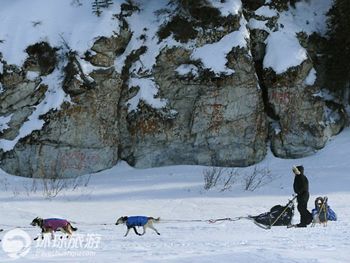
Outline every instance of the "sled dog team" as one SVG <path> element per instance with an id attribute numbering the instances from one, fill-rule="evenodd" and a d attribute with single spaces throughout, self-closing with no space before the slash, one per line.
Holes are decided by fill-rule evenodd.
<path id="1" fill-rule="evenodd" d="M 54 234 L 57 230 L 67 235 L 66 237 L 69 238 L 72 236 L 73 232 L 77 231 L 78 229 L 72 226 L 71 222 L 65 219 L 55 218 L 49 218 L 45 219 L 37 217 L 29 224 L 33 226 L 38 226 L 41 230 L 41 234 L 33 239 L 36 240 L 40 237 L 44 240 L 44 234 L 49 233 L 51 234 L 51 239 L 54 239 Z M 135 233 L 140 236 L 144 235 L 146 232 L 146 228 L 149 228 L 153 230 L 159 235 L 161 234 L 158 231 L 153 225 L 153 223 L 161 221 L 159 217 L 158 218 L 142 216 L 124 216 L 117 219 L 115 225 L 125 224 L 127 228 L 127 233 L 123 236 L 126 237 L 131 229 L 133 229 Z M 143 232 L 139 233 L 135 227 L 143 227 Z M 4 229 L 0 229 L 1 233 Z M 63 239 L 63 235 L 59 238 Z"/>
<path id="2" fill-rule="evenodd" d="M 78 230 L 77 228 L 73 227 L 71 223 L 66 219 L 54 218 L 43 219 L 37 216 L 31 223 L 32 226 L 38 226 L 41 230 L 41 235 L 33 239 L 36 240 L 41 236 L 42 239 L 44 239 L 44 234 L 49 233 L 51 234 L 51 239 L 54 239 L 54 232 L 60 231 L 67 235 L 68 239 L 73 233 L 73 232 Z M 146 232 L 146 228 L 149 228 L 153 230 L 159 235 L 161 234 L 158 231 L 152 224 L 160 221 L 160 218 L 156 218 L 143 216 L 123 216 L 118 219 L 115 224 L 117 225 L 121 224 L 125 224 L 127 228 L 127 232 L 124 236 L 126 237 L 131 229 L 133 229 L 135 233 L 140 236 L 144 235 Z M 136 227 L 143 227 L 143 233 L 138 233 Z"/>
<path id="3" fill-rule="evenodd" d="M 69 221 L 65 219 L 55 218 L 50 218 L 44 219 L 37 217 L 29 224 L 33 226 L 38 226 L 41 230 L 41 235 L 40 235 L 33 239 L 36 240 L 41 236 L 42 239 L 44 239 L 44 234 L 49 233 L 51 234 L 51 238 L 54 239 L 54 232 L 59 231 L 67 235 L 67 239 L 78 229 L 72 226 L 72 225 Z M 126 224 L 127 230 L 124 236 L 125 238 L 131 229 L 133 229 L 135 233 L 140 236 L 144 235 L 146 232 L 146 227 L 154 230 L 159 236 L 160 234 L 153 224 L 159 222 L 160 218 L 149 217 L 143 216 L 123 216 L 118 218 L 115 225 Z M 333 210 L 332 211 L 326 203 L 326 198 L 318 197 L 315 201 L 315 207 L 312 211 L 313 218 L 312 223 L 312 227 L 316 225 L 317 223 L 326 226 L 328 220 L 336 220 L 336 216 Z M 143 227 L 143 232 L 139 233 L 135 227 Z M 3 231 L 1 228 L 0 232 Z"/>
<path id="4" fill-rule="evenodd" d="M 66 219 L 52 218 L 44 219 L 37 217 L 31 222 L 31 226 L 37 226 L 41 229 L 41 238 L 43 239 L 45 233 L 50 233 L 53 240 L 54 238 L 54 232 L 60 231 L 67 235 L 67 238 L 69 238 L 77 228 L 73 227 L 71 223 Z M 131 229 L 136 233 L 134 234 L 141 236 L 146 233 L 146 229 L 149 228 L 156 232 L 157 235 L 161 235 L 158 231 L 152 224 L 159 222 L 160 218 L 149 217 L 145 216 L 123 216 L 118 218 L 115 225 L 119 225 L 123 224 L 126 225 L 127 230 L 124 236 L 125 238 Z M 312 222 L 311 226 L 313 227 L 317 224 L 321 224 L 326 227 L 328 220 L 336 221 L 336 215 L 332 209 L 327 205 L 327 198 L 317 197 L 315 201 L 315 207 L 312 211 Z M 143 227 L 143 232 L 139 233 L 135 227 Z M 37 240 L 40 236 L 37 237 L 33 239 Z"/>
<path id="5" fill-rule="evenodd" d="M 127 230 L 124 236 L 125 238 L 131 229 L 133 229 L 136 235 L 143 236 L 146 232 L 146 228 L 150 228 L 158 234 L 156 235 L 160 235 L 159 231 L 152 224 L 160 221 L 159 216 L 158 218 L 142 216 L 123 216 L 118 218 L 115 225 L 126 224 Z M 42 231 L 41 234 L 41 238 L 43 239 L 45 233 L 50 233 L 53 240 L 54 238 L 54 232 L 60 231 L 67 235 L 67 238 L 69 238 L 77 228 L 73 227 L 69 221 L 65 219 L 53 218 L 44 219 L 37 217 L 32 221 L 31 225 L 40 227 Z M 326 227 L 328 220 L 337 220 L 336 215 L 332 209 L 327 205 L 327 198 L 318 197 L 315 201 L 315 207 L 312 211 L 313 218 L 311 227 L 313 227 L 317 224 L 321 224 Z M 135 227 L 143 227 L 143 232 L 139 233 Z M 38 239 L 40 235 L 34 239 L 34 241 Z"/>
<path id="6" fill-rule="evenodd" d="M 304 173 L 304 166 L 293 166 L 292 170 L 295 175 L 293 186 L 294 191 L 297 195 L 298 206 L 297 207 L 300 214 L 300 223 L 294 226 L 299 227 L 305 227 L 312 222 L 311 226 L 314 226 L 318 223 L 326 226 L 328 220 L 336 221 L 336 213 L 327 205 L 327 198 L 318 197 L 315 201 L 315 206 L 311 214 L 307 209 L 307 204 L 309 197 L 309 190 L 308 181 Z M 51 234 L 51 238 L 54 239 L 54 232 L 59 231 L 67 235 L 67 239 L 77 230 L 67 219 L 53 218 L 44 219 L 37 216 L 31 223 L 32 226 L 38 226 L 41 230 L 41 235 L 40 235 L 33 239 L 36 240 L 40 237 L 44 240 L 44 234 L 49 233 Z M 127 229 L 124 237 L 126 237 L 131 229 L 133 229 L 136 235 L 142 236 L 146 233 L 146 229 L 149 228 L 156 232 L 157 235 L 161 235 L 153 225 L 153 223 L 159 222 L 160 218 L 149 217 L 145 216 L 123 216 L 118 218 L 115 225 L 125 224 Z M 135 227 L 143 227 L 143 232 L 139 233 Z M 1 228 L 0 232 L 3 231 Z"/>

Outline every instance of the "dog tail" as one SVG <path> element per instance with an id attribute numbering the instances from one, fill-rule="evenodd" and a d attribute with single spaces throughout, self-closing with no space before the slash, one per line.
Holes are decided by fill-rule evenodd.
<path id="1" fill-rule="evenodd" d="M 160 221 L 160 217 L 156 218 L 154 218 L 155 223 L 156 222 L 159 222 Z"/>
<path id="2" fill-rule="evenodd" d="M 77 231 L 79 229 L 75 227 L 74 227 L 69 223 L 70 226 L 73 231 Z"/>

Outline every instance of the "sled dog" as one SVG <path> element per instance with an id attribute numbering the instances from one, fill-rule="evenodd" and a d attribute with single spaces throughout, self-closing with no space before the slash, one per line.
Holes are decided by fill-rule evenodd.
<path id="1" fill-rule="evenodd" d="M 136 234 L 140 236 L 144 235 L 146 232 L 146 228 L 149 228 L 153 230 L 159 235 L 161 235 L 153 225 L 153 223 L 161 221 L 159 217 L 157 218 L 142 216 L 122 216 L 116 221 L 115 225 L 124 224 L 126 225 L 127 229 L 126 234 L 123 236 L 125 237 L 127 236 L 131 228 L 132 229 L 133 229 L 135 233 Z M 136 226 L 141 227 L 143 227 L 143 233 L 141 234 L 137 232 Z"/>
<path id="2" fill-rule="evenodd" d="M 323 198 L 319 197 L 315 199 L 315 208 L 313 211 L 313 218 L 312 222 L 311 227 L 313 227 L 317 224 L 322 224 L 324 227 L 327 226 L 327 213 L 326 208 L 327 210 L 327 204 L 325 200 Z"/>
<path id="3" fill-rule="evenodd" d="M 318 213 L 317 213 L 313 215 L 313 219 L 312 222 L 311 227 L 313 227 L 317 224 L 319 224 L 317 223 L 324 225 L 322 226 L 327 226 L 327 221 L 321 222 L 319 217 Z"/>
<path id="4" fill-rule="evenodd" d="M 36 217 L 31 223 L 30 225 L 40 227 L 42 231 L 41 233 L 41 237 L 43 240 L 45 232 L 46 233 L 51 233 L 51 239 L 54 239 L 54 232 L 59 231 L 63 232 L 63 233 L 67 234 L 67 238 L 68 238 L 72 235 L 74 231 L 77 231 L 77 228 L 73 227 L 70 222 L 64 219 L 54 218 L 43 219 L 39 217 Z M 39 236 L 34 239 L 34 240 L 38 240 Z"/>

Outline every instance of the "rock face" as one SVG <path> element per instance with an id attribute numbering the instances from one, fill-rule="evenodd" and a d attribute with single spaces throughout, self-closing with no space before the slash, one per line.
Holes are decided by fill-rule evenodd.
<path id="1" fill-rule="evenodd" d="M 270 125 L 277 124 L 271 132 L 271 148 L 275 155 L 284 158 L 298 158 L 312 154 L 316 150 L 323 148 L 329 136 L 323 123 L 324 117 L 324 110 L 325 106 L 323 101 L 312 95 L 319 91 L 319 87 L 315 86 L 307 86 L 304 81 L 312 68 L 310 61 L 306 61 L 300 67 L 290 70 L 282 76 L 277 76 L 272 72 L 266 73 L 266 79 L 265 84 L 268 88 L 268 98 L 275 113 L 279 119 Z"/>
<path id="2" fill-rule="evenodd" d="M 245 166 L 261 160 L 264 156 L 266 151 L 265 143 L 267 129 L 261 94 L 255 74 L 252 60 L 247 54 L 247 50 L 235 50 L 230 54 L 232 67 L 236 73 L 231 76 L 215 77 L 201 75 L 194 78 L 190 75 L 184 76 L 178 76 L 175 70 L 181 65 L 190 62 L 189 51 L 181 48 L 164 49 L 158 57 L 154 73 L 155 78 L 160 87 L 161 94 L 165 94 L 169 101 L 169 107 L 177 112 L 175 116 L 168 116 L 167 112 L 158 113 L 143 104 L 140 112 L 128 114 L 127 120 L 132 152 L 130 159 L 125 158 L 138 167 L 146 167 L 176 164 L 195 164 L 229 166 Z"/>
<path id="3" fill-rule="evenodd" d="M 269 140 L 275 156 L 286 158 L 296 158 L 308 155 L 323 147 L 331 135 L 339 132 L 345 124 L 345 116 L 335 103 L 328 102 L 318 96 L 323 79 L 317 75 L 317 81 L 310 81 L 313 71 L 322 72 L 322 61 L 317 66 L 314 62 L 318 52 L 309 37 L 301 41 L 309 53 L 309 58 L 302 63 L 282 73 L 276 73 L 272 68 L 264 68 L 263 61 L 266 54 L 266 40 L 271 32 L 266 29 L 250 28 L 247 46 L 233 46 L 225 56 L 227 73 L 217 73 L 207 68 L 204 62 L 193 56 L 193 51 L 208 44 L 215 43 L 232 33 L 242 29 L 242 21 L 249 18 L 267 20 L 271 29 L 276 29 L 278 17 L 264 17 L 254 15 L 254 11 L 263 5 L 265 1 L 247 1 L 244 12 L 225 16 L 204 1 L 194 8 L 186 6 L 175 10 L 179 13 L 158 31 L 159 47 L 152 70 L 138 70 L 137 77 L 151 79 L 159 90 L 154 98 L 166 98 L 166 106 L 158 108 L 141 99 L 136 110 L 129 110 L 128 103 L 139 94 L 141 87 L 129 87 L 130 79 L 135 77 L 133 70 L 143 61 L 139 58 L 151 49 L 147 44 L 147 30 L 140 38 L 146 43 L 130 51 L 134 36 L 127 18 L 140 9 L 127 3 L 123 6 L 118 17 L 123 23 L 118 33 L 109 38 L 103 37 L 97 39 L 84 58 L 72 51 L 65 53 L 65 63 L 60 62 L 60 49 L 51 47 L 45 42 L 35 43 L 27 49 L 28 57 L 22 67 L 7 64 L 1 60 L 3 71 L 0 75 L 0 82 L 3 90 L 0 94 L 0 116 L 9 120 L 6 125 L 0 126 L 1 168 L 12 174 L 30 177 L 70 177 L 99 171 L 112 167 L 119 160 L 125 160 L 130 164 L 139 168 L 181 164 L 194 164 L 224 166 L 246 166 L 257 163 L 265 157 Z M 40 116 L 43 127 L 20 138 L 12 149 L 5 149 L 6 142 L 14 140 L 23 132 L 22 128 L 50 90 L 43 79 L 53 75 L 60 66 L 63 73 L 61 88 L 70 99 L 66 101 L 57 109 L 53 109 Z M 159 44 L 171 35 L 181 44 L 171 46 Z M 116 65 L 116 58 L 125 56 L 124 65 Z M 178 24 L 195 26 L 182 32 Z M 211 13 L 213 20 L 206 20 L 204 13 Z M 184 73 L 178 68 L 187 68 Z M 223 25 L 218 31 L 218 23 Z M 85 65 L 92 69 L 87 71 Z"/>
<path id="4" fill-rule="evenodd" d="M 324 147 L 329 137 L 340 132 L 344 126 L 346 117 L 340 107 L 329 107 L 329 102 L 320 96 L 322 92 L 321 88 L 324 84 L 324 61 L 320 60 L 322 52 L 322 43 L 326 40 L 316 34 L 308 35 L 299 31 L 296 35 L 301 46 L 307 53 L 307 58 L 300 65 L 289 67 L 286 71 L 277 73 L 271 68 L 267 68 L 263 65 L 267 50 L 266 45 L 269 36 L 276 32 L 283 31 L 285 26 L 282 11 L 288 9 L 286 2 L 272 1 L 269 6 L 260 5 L 257 11 L 247 11 L 254 24 L 251 29 L 252 43 L 252 51 L 257 71 L 264 94 L 265 108 L 269 121 L 269 138 L 271 142 L 271 149 L 275 156 L 285 158 L 300 158 L 314 153 Z M 264 27 L 258 26 L 261 22 L 266 23 Z M 286 52 L 285 58 L 287 61 L 289 56 Z M 248 10 L 251 4 L 248 0 Z"/>
<path id="5" fill-rule="evenodd" d="M 115 164 L 118 159 L 118 122 L 115 118 L 117 115 L 117 103 L 120 96 L 121 78 L 112 70 L 101 70 L 93 72 L 92 76 L 96 83 L 96 87 L 91 90 L 87 90 L 83 93 L 71 96 L 73 104 L 65 104 L 60 111 L 52 112 L 44 116 L 46 123 L 42 130 L 34 132 L 30 135 L 18 142 L 15 148 L 11 151 L 4 153 L 2 160 L 3 169 L 15 174 L 26 176 L 46 177 L 71 176 L 102 170 Z"/>
<path id="6" fill-rule="evenodd" d="M 96 69 L 87 76 L 83 71 L 75 53 L 68 53 L 68 62 L 64 69 L 65 77 L 62 86 L 65 92 L 70 95 L 71 103 L 64 103 L 59 111 L 51 111 L 41 117 L 46 123 L 41 130 L 33 132 L 18 142 L 13 150 L 2 153 L 2 168 L 10 173 L 30 177 L 69 177 L 103 170 L 114 165 L 118 159 L 119 132 L 118 127 L 118 103 L 120 99 L 122 83 L 121 76 L 114 71 L 113 67 Z M 2 82 L 6 89 L 1 95 L 1 106 L 3 114 L 13 114 L 8 128 L 3 131 L 2 138 L 10 139 L 18 135 L 20 124 L 24 123 L 32 112 L 31 108 L 39 103 L 45 94 L 45 86 L 41 86 L 39 78 L 35 81 L 29 81 L 25 79 L 25 70 L 9 70 L 5 66 Z M 28 58 L 25 65 L 29 65 L 28 60 L 34 65 L 40 65 L 40 56 Z M 40 76 L 44 75 L 47 71 L 37 67 Z M 104 59 L 99 60 L 95 58 L 96 63 L 105 65 Z M 121 41 L 113 38 L 109 41 Z"/>

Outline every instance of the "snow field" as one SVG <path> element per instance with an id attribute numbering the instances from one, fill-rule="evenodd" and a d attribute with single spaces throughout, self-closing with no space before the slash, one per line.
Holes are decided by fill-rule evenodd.
<path id="1" fill-rule="evenodd" d="M 274 181 L 252 192 L 243 190 L 242 185 L 237 184 L 229 191 L 203 190 L 203 166 L 176 166 L 139 170 L 122 163 L 107 171 L 92 175 L 88 186 L 74 191 L 66 191 L 54 199 L 44 199 L 40 192 L 27 194 L 23 186 L 30 184 L 32 179 L 23 178 L 7 175 L 2 171 L 0 178 L 2 185 L 0 195 L 1 227 L 5 230 L 0 236 L 17 226 L 22 227 L 31 237 L 35 237 L 41 231 L 28 225 L 35 216 L 47 217 L 62 217 L 72 221 L 73 226 L 79 227 L 74 236 L 94 234 L 101 238 L 99 246 L 91 251 L 93 255 L 76 254 L 86 250 L 47 248 L 44 255 L 33 240 L 29 253 L 17 261 L 22 262 L 209 262 L 290 262 L 343 263 L 348 262 L 350 241 L 350 210 L 348 204 L 350 179 L 348 175 L 349 167 L 348 159 L 350 148 L 350 130 L 348 129 L 335 138 L 322 150 L 313 156 L 296 160 L 284 160 L 275 158 L 270 154 L 260 165 L 267 165 L 275 176 Z M 309 209 L 313 208 L 313 201 L 318 196 L 328 196 L 330 205 L 338 215 L 338 222 L 328 222 L 327 228 L 320 225 L 301 229 L 281 227 L 274 227 L 270 230 L 261 229 L 248 220 L 210 224 L 206 220 L 218 218 L 256 215 L 267 211 L 276 204 L 286 204 L 292 193 L 293 177 L 291 167 L 295 164 L 303 164 L 310 183 L 310 194 Z M 154 225 L 162 235 L 158 236 L 150 229 L 141 237 L 135 235 L 132 231 L 125 238 L 126 226 L 114 225 L 117 218 L 125 215 L 144 215 L 156 217 L 160 216 L 163 221 Z M 0 262 L 13 261 L 0 247 Z M 293 222 L 298 223 L 299 215 L 296 210 Z M 241 172 L 246 172 L 253 167 L 241 168 Z M 168 222 L 171 220 L 186 220 L 182 222 Z M 203 220 L 203 222 L 191 222 L 191 220 Z M 77 256 L 68 255 L 68 251 Z"/>

